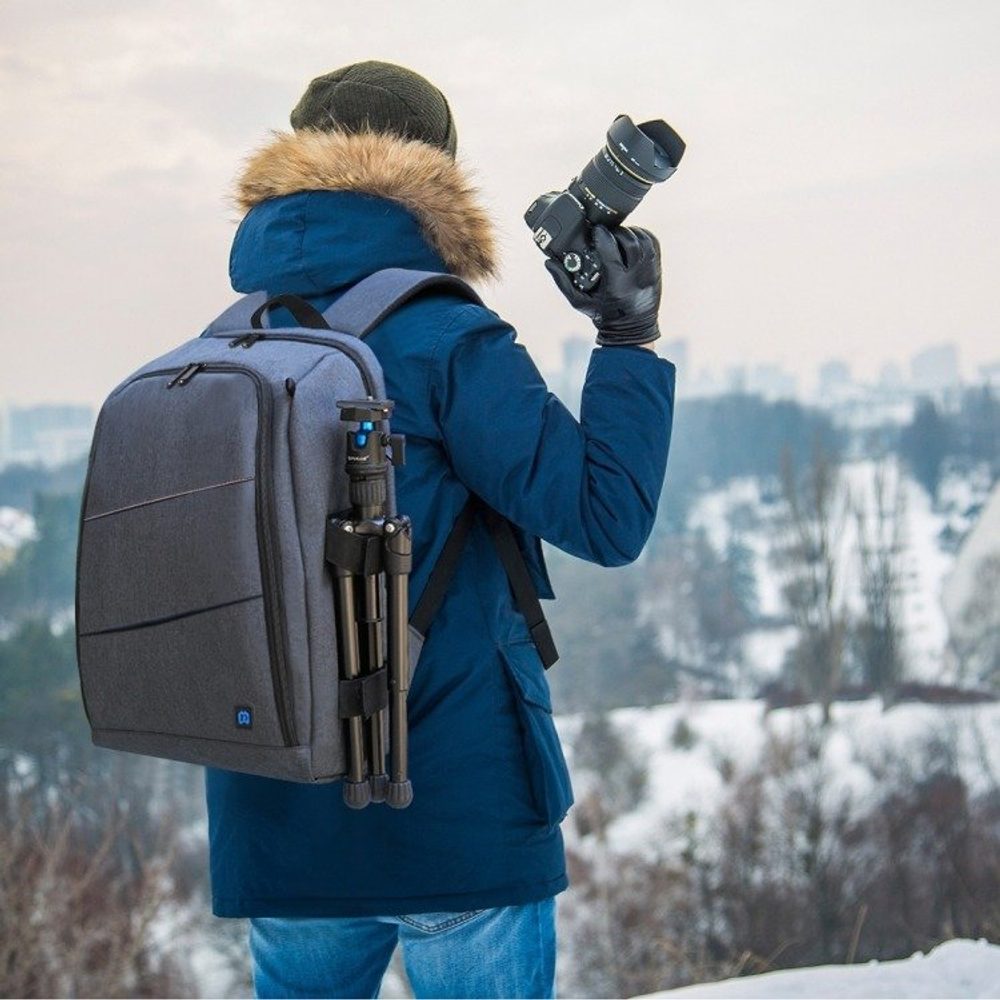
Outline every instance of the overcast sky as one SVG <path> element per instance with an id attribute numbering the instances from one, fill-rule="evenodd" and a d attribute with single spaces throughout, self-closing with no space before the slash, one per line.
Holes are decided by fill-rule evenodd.
<path id="1" fill-rule="evenodd" d="M 658 232 L 665 253 L 666 281 L 661 326 L 666 336 L 688 339 L 692 369 L 758 362 L 779 362 L 807 381 L 823 358 L 842 356 L 862 378 L 942 339 L 957 342 L 966 374 L 1000 356 L 1000 3 L 771 0 L 752 2 L 395 3 L 288 0 L 0 0 L 0 397 L 19 402 L 65 399 L 98 402 L 115 382 L 141 363 L 196 333 L 231 300 L 226 263 L 235 219 L 225 197 L 242 158 L 280 127 L 311 76 L 370 57 L 407 64 L 445 90 L 457 119 L 461 163 L 474 172 L 503 237 L 503 277 L 483 297 L 512 323 L 542 368 L 557 364 L 561 337 L 589 330 L 553 287 L 520 216 L 537 193 L 564 186 L 597 149 L 614 114 L 667 118 L 689 142 L 677 175 L 651 192 L 632 219 Z"/>

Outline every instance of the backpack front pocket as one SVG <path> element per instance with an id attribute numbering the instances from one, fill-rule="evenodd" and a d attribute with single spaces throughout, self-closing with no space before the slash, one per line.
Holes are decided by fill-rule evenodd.
<path id="1" fill-rule="evenodd" d="M 274 584 L 273 503 L 270 493 L 270 396 L 258 377 L 246 368 L 209 364 L 140 375 L 107 401 L 97 428 L 83 510 L 78 558 L 78 653 L 84 703 L 92 729 L 270 746 L 294 746 L 291 711 L 283 675 L 283 624 Z M 102 433 L 102 426 L 115 426 L 115 433 Z"/>

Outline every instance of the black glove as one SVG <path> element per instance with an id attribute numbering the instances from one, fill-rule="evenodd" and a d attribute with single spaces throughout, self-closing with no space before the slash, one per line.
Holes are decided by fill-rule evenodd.
<path id="1" fill-rule="evenodd" d="M 593 321 L 598 330 L 597 343 L 603 345 L 637 345 L 651 342 L 660 337 L 657 320 L 661 294 L 660 247 L 657 239 L 650 231 L 639 228 L 619 227 L 612 231 L 599 225 L 593 228 L 594 250 L 601 260 L 601 278 L 592 291 L 584 293 L 573 285 L 571 276 L 559 262 L 547 259 L 545 266 L 568 301 Z"/>

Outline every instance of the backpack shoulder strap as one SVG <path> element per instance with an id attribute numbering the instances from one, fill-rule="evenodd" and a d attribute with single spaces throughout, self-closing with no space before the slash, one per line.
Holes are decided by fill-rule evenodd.
<path id="1" fill-rule="evenodd" d="M 483 503 L 482 512 L 496 549 L 506 572 L 513 594 L 516 606 L 525 619 L 532 639 L 539 653 L 543 665 L 546 670 L 557 661 L 558 655 L 550 629 L 543 612 L 538 595 L 523 555 L 517 543 L 510 521 L 492 508 Z"/>
<path id="2" fill-rule="evenodd" d="M 413 270 L 402 268 L 387 268 L 374 273 L 360 281 L 345 292 L 322 313 L 332 330 L 363 338 L 395 309 L 422 291 L 432 288 L 448 289 L 477 304 L 483 305 L 481 298 L 466 282 L 454 275 L 438 272 Z"/>
<path id="3" fill-rule="evenodd" d="M 482 305 L 482 300 L 472 287 L 456 276 L 447 273 L 396 268 L 386 268 L 366 277 L 347 290 L 322 313 L 331 330 L 362 338 L 395 309 L 421 292 L 433 288 L 447 289 L 464 297 L 474 303 Z M 253 317 L 271 297 L 267 291 L 255 291 L 240 298 L 220 314 L 202 333 L 202 338 L 228 332 L 251 330 Z"/>
<path id="4" fill-rule="evenodd" d="M 539 653 L 543 665 L 546 670 L 558 660 L 558 654 L 535 587 L 509 521 L 474 494 L 471 495 L 457 517 L 426 583 L 409 622 L 421 635 L 425 636 L 445 596 L 456 569 L 472 523 L 478 512 L 483 516 L 510 584 L 518 611 L 524 616 L 532 639 Z"/>

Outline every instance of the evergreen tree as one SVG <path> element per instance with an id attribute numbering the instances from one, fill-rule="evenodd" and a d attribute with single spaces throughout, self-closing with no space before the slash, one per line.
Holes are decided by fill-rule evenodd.
<path id="1" fill-rule="evenodd" d="M 82 489 L 86 471 L 87 457 L 83 456 L 61 465 L 51 468 L 41 465 L 12 464 L 0 469 L 0 506 L 8 506 L 26 510 L 30 510 L 38 493 L 59 494 L 79 493 Z"/>
<path id="2" fill-rule="evenodd" d="M 735 534 L 729 537 L 726 549 L 725 559 L 729 577 L 728 584 L 736 605 L 748 628 L 757 617 L 759 612 L 759 602 L 754 555 L 753 551 Z"/>
<path id="3" fill-rule="evenodd" d="M 34 509 L 37 537 L 21 545 L 12 561 L 0 575 L 0 606 L 4 618 L 16 618 L 25 614 L 39 616 L 53 614 L 73 605 L 75 597 L 75 560 L 78 529 L 80 497 L 76 493 L 61 495 L 36 494 Z"/>
<path id="4" fill-rule="evenodd" d="M 567 598 L 553 602 L 546 610 L 560 654 L 560 662 L 548 675 L 557 711 L 603 710 L 631 705 L 657 704 L 669 699 L 676 689 L 676 670 L 658 647 L 656 623 L 639 621 L 644 589 L 648 584 L 646 560 L 613 570 L 588 564 L 556 550 L 548 549 L 546 554 L 555 592 Z"/>
<path id="5" fill-rule="evenodd" d="M 936 499 L 941 476 L 943 462 L 951 447 L 952 439 L 948 424 L 932 400 L 925 398 L 919 402 L 911 422 L 902 430 L 900 438 L 900 452 L 915 477 L 928 493 L 932 500 Z"/>
<path id="6" fill-rule="evenodd" d="M 0 757 L 9 767 L 12 762 L 9 752 L 4 756 L 3 747 L 13 748 L 32 757 L 38 766 L 43 783 L 53 780 L 61 759 L 77 758 L 81 750 L 89 749 L 89 734 L 81 702 L 73 629 L 55 635 L 46 620 L 25 621 L 9 638 L 0 641 Z"/>

